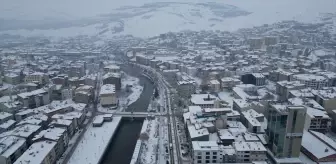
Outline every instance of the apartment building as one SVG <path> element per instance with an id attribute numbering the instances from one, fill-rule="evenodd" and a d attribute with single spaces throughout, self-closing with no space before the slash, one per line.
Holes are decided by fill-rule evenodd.
<path id="1" fill-rule="evenodd" d="M 15 85 L 19 84 L 21 81 L 21 76 L 17 74 L 13 73 L 6 73 L 8 74 L 4 74 L 4 80 L 5 82 L 10 84 Z"/>
<path id="2" fill-rule="evenodd" d="M 223 163 L 223 155 L 222 146 L 218 145 L 216 141 L 192 141 L 192 147 L 193 163 L 196 164 L 202 164 L 211 163 L 216 164 Z"/>
<path id="3" fill-rule="evenodd" d="M 326 111 L 319 110 L 311 107 L 305 107 L 307 108 L 307 112 L 305 120 L 305 129 L 308 130 L 313 130 L 318 132 L 325 133 L 331 128 L 331 122 L 332 120 L 328 115 Z"/>
<path id="4" fill-rule="evenodd" d="M 1 138 L 0 141 L 0 163 L 3 164 L 11 164 L 19 158 L 27 148 L 26 140 L 24 138 L 13 136 L 6 136 L 8 137 Z"/>
<path id="5" fill-rule="evenodd" d="M 281 97 L 278 97 L 282 100 L 285 100 L 289 98 L 290 92 L 292 90 L 298 90 L 303 89 L 305 88 L 305 84 L 300 83 L 300 81 L 278 81 L 276 84 L 276 93 Z"/>
<path id="6" fill-rule="evenodd" d="M 69 139 L 66 129 L 54 127 L 51 127 L 47 129 L 42 131 L 33 138 L 33 141 L 36 142 L 40 141 L 47 140 L 55 141 L 56 143 L 54 148 L 56 157 L 57 159 L 61 157 L 63 153 L 66 149 L 68 145 L 69 141 Z"/>
<path id="7" fill-rule="evenodd" d="M 24 81 L 27 83 L 35 83 L 44 84 L 48 82 L 49 81 L 49 77 L 46 73 L 38 72 L 33 72 L 35 73 L 28 74 L 25 76 Z"/>
<path id="8" fill-rule="evenodd" d="M 18 96 L 18 100 L 23 104 L 23 107 L 32 108 L 33 108 L 49 104 L 50 102 L 50 96 L 48 91 L 44 89 L 39 89 L 29 92 L 21 93 L 16 96 Z"/>
<path id="9" fill-rule="evenodd" d="M 336 104 L 336 92 L 334 88 L 326 90 L 322 90 L 314 91 L 313 93 L 315 96 L 315 101 L 319 103 L 327 112 L 327 113 L 331 114 L 332 112 L 333 109 L 334 111 Z"/>
<path id="10" fill-rule="evenodd" d="M 303 106 L 293 106 L 278 104 L 272 104 L 269 110 L 267 118 L 268 122 L 267 129 L 266 133 L 268 141 L 268 146 L 270 150 L 275 158 L 298 158 L 300 155 L 300 151 L 302 139 L 304 128 L 305 120 L 299 118 L 305 118 L 307 109 Z"/>
<path id="11" fill-rule="evenodd" d="M 191 104 L 197 106 L 199 106 L 203 108 L 214 108 L 219 107 L 219 98 L 213 95 L 209 94 L 192 94 L 191 97 Z"/>
<path id="12" fill-rule="evenodd" d="M 327 87 L 329 84 L 328 79 L 322 76 L 311 74 L 295 74 L 297 75 L 293 75 L 293 80 L 295 80 L 299 81 L 307 87 L 314 89 L 322 89 L 323 87 Z"/>
<path id="13" fill-rule="evenodd" d="M 210 90 L 213 92 L 220 92 L 221 87 L 220 86 L 220 82 L 218 80 L 214 79 L 212 80 L 210 80 L 209 83 Z"/>
<path id="14" fill-rule="evenodd" d="M 184 98 L 188 98 L 193 94 L 196 92 L 196 85 L 194 81 L 178 81 L 177 84 L 177 90 L 180 96 Z"/>
<path id="15" fill-rule="evenodd" d="M 266 79 L 264 75 L 260 73 L 254 73 L 250 74 L 246 74 L 241 76 L 241 81 L 245 84 L 253 84 L 257 86 L 261 86 L 266 84 Z"/>
<path id="16" fill-rule="evenodd" d="M 263 161 L 267 160 L 266 153 L 267 151 L 263 144 L 260 142 L 246 142 L 240 141 L 238 142 L 234 142 L 233 145 L 236 151 L 236 155 L 237 159 L 236 162 L 241 163 L 245 163 L 257 161 Z"/>
<path id="17" fill-rule="evenodd" d="M 56 162 L 57 158 L 55 150 L 55 147 L 57 143 L 54 141 L 41 141 L 33 143 L 18 159 L 17 159 L 14 164 L 20 164 L 27 163 L 27 161 L 31 161 L 28 163 L 37 164 L 53 164 Z"/>
<path id="18" fill-rule="evenodd" d="M 111 84 L 115 85 L 115 89 L 118 90 L 122 89 L 121 88 L 121 74 L 119 73 L 106 73 L 103 77 L 103 84 Z"/>
<path id="19" fill-rule="evenodd" d="M 221 87 L 224 88 L 231 89 L 237 85 L 243 84 L 242 83 L 242 81 L 238 79 L 229 77 L 224 77 L 226 78 L 222 78 L 221 81 Z"/>
<path id="20" fill-rule="evenodd" d="M 100 93 L 100 102 L 102 106 L 114 106 L 118 104 L 118 100 L 116 96 L 115 87 L 115 85 L 113 84 L 106 84 L 102 86 L 99 95 Z"/>

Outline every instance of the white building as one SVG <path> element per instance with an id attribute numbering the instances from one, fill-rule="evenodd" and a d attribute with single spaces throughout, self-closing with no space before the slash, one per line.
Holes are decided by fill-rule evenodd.
<path id="1" fill-rule="evenodd" d="M 54 147 L 55 151 L 56 158 L 60 158 L 67 147 L 69 142 L 69 139 L 66 129 L 54 127 L 47 129 L 42 131 L 33 138 L 34 141 L 49 140 L 51 140 L 56 142 L 55 149 Z"/>
<path id="2" fill-rule="evenodd" d="M 240 163 L 246 163 L 256 161 L 263 161 L 267 160 L 266 154 L 267 150 L 266 149 L 261 142 L 246 142 L 238 141 L 240 142 L 235 142 L 233 143 L 233 147 L 235 148 L 237 155 L 237 162 Z"/>
<path id="3" fill-rule="evenodd" d="M 328 131 L 331 127 L 331 119 L 328 115 L 326 111 L 323 111 L 309 107 L 307 107 L 307 112 L 305 120 L 305 129 L 308 130 L 312 130 L 324 133 Z"/>
<path id="4" fill-rule="evenodd" d="M 24 80 L 25 80 L 26 83 L 39 82 L 37 83 L 43 84 L 47 83 L 49 79 L 49 76 L 47 74 L 40 72 L 34 72 L 34 73 L 26 75 Z"/>
<path id="5" fill-rule="evenodd" d="M 192 93 L 193 95 L 196 91 L 195 81 L 178 81 L 177 86 L 177 90 L 180 96 L 184 98 L 189 98 Z"/>
<path id="6" fill-rule="evenodd" d="M 116 95 L 115 89 L 115 85 L 113 84 L 106 84 L 102 86 L 100 92 L 100 102 L 102 106 L 106 106 L 117 105 L 118 101 Z"/>
<path id="7" fill-rule="evenodd" d="M 73 97 L 73 90 L 69 88 L 67 89 L 63 89 L 61 92 L 62 101 L 63 100 L 72 99 Z"/>
<path id="8" fill-rule="evenodd" d="M 259 120 L 255 117 L 257 112 L 256 112 L 252 109 L 246 111 L 242 111 L 242 114 L 244 119 L 242 121 L 247 128 L 249 132 L 256 133 L 261 133 L 265 130 L 262 129 L 262 126 Z"/>
<path id="9" fill-rule="evenodd" d="M 209 85 L 212 91 L 215 92 L 220 92 L 220 87 L 221 89 L 220 84 L 220 82 L 219 81 L 214 79 L 215 80 L 210 80 L 209 83 Z"/>
<path id="10" fill-rule="evenodd" d="M 51 164 L 55 163 L 57 159 L 55 151 L 56 142 L 54 141 L 39 141 L 41 142 L 36 142 L 34 143 L 16 160 L 14 164 L 43 164 Z"/>
<path id="11" fill-rule="evenodd" d="M 210 108 L 219 107 L 219 98 L 213 95 L 209 94 L 192 94 L 191 97 L 191 101 L 192 105 L 201 106 L 199 107 L 206 108 Z"/>
<path id="12" fill-rule="evenodd" d="M 6 136 L 8 137 L 1 138 L 0 141 L 0 163 L 3 164 L 10 164 L 14 163 L 15 160 L 18 159 L 27 148 L 26 141 L 24 138 L 13 136 Z"/>
<path id="13" fill-rule="evenodd" d="M 224 146 L 218 145 L 216 141 L 192 141 L 192 146 L 193 164 L 208 164 L 206 163 L 218 164 L 223 163 L 223 153 L 222 148 Z"/>
<path id="14" fill-rule="evenodd" d="M 224 88 L 228 88 L 230 89 L 236 86 L 237 85 L 243 84 L 242 83 L 242 81 L 238 79 L 229 77 L 224 77 L 226 78 L 222 78 L 221 81 L 221 87 Z"/>
<path id="15" fill-rule="evenodd" d="M 284 99 L 288 99 L 289 97 L 291 89 L 292 90 L 296 90 L 303 89 L 305 88 L 305 84 L 304 84 L 299 81 L 280 81 L 276 83 L 276 93 L 281 96 L 279 97 L 284 100 Z"/>
<path id="16" fill-rule="evenodd" d="M 293 79 L 296 80 L 300 81 L 301 83 L 306 85 L 306 87 L 309 87 L 313 89 L 322 89 L 323 87 L 327 87 L 329 83 L 327 79 L 325 77 L 317 75 L 311 74 L 295 74 L 297 75 L 293 75 Z"/>

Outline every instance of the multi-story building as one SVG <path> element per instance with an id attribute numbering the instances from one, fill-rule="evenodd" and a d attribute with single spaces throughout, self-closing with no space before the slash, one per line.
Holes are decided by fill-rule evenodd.
<path id="1" fill-rule="evenodd" d="M 100 102 L 102 106 L 113 106 L 117 105 L 118 101 L 116 95 L 115 89 L 115 85 L 113 84 L 106 84 L 102 86 L 100 92 Z"/>
<path id="2" fill-rule="evenodd" d="M 251 49 L 261 49 L 261 48 L 263 44 L 263 39 L 261 38 L 250 38 L 248 41 L 248 43 Z"/>
<path id="3" fill-rule="evenodd" d="M 57 143 L 55 141 L 51 141 L 47 140 L 48 141 L 41 141 L 33 143 L 15 162 L 14 164 L 20 164 L 27 163 L 27 161 L 31 161 L 28 163 L 41 164 L 52 164 L 56 162 L 57 158 L 55 150 L 55 147 Z"/>
<path id="4" fill-rule="evenodd" d="M 55 147 L 54 147 L 56 158 L 60 158 L 67 147 L 69 142 L 69 138 L 67 133 L 65 129 L 53 127 L 42 131 L 33 138 L 34 143 L 35 142 L 39 141 L 48 140 L 55 141 L 56 143 Z"/>
<path id="5" fill-rule="evenodd" d="M 106 73 L 103 77 L 103 84 L 111 84 L 115 85 L 115 89 L 118 90 L 122 89 L 121 88 L 121 74 L 119 73 Z"/>
<path id="6" fill-rule="evenodd" d="M 305 107 L 307 108 L 307 112 L 305 120 L 305 129 L 308 130 L 312 130 L 317 131 L 323 133 L 327 132 L 331 127 L 331 119 L 328 115 L 327 112 L 310 107 Z"/>
<path id="7" fill-rule="evenodd" d="M 61 94 L 61 96 L 62 100 L 73 99 L 73 89 L 69 88 L 65 89 L 62 89 Z"/>
<path id="8" fill-rule="evenodd" d="M 287 71 L 280 69 L 272 71 L 269 74 L 269 79 L 276 82 L 279 81 L 290 81 L 292 79 L 292 75 L 295 74 L 289 71 Z"/>
<path id="9" fill-rule="evenodd" d="M 259 118 L 259 115 L 263 117 L 263 114 L 260 114 L 255 111 L 256 110 L 251 109 L 250 110 L 244 111 L 242 111 L 242 119 L 241 119 L 243 124 L 245 125 L 249 132 L 256 133 L 260 133 L 264 132 L 264 129 L 262 129 L 262 126 L 260 122 L 257 118 Z"/>
<path id="10" fill-rule="evenodd" d="M 305 119 L 301 119 L 306 117 L 306 108 L 303 106 L 292 106 L 276 104 L 272 104 L 269 110 L 267 118 L 268 122 L 267 129 L 266 133 L 268 141 L 268 146 L 270 150 L 275 158 L 298 158 L 300 155 L 300 151 L 303 132 L 304 131 Z"/>
<path id="11" fill-rule="evenodd" d="M 237 158 L 236 162 L 241 163 L 246 163 L 256 161 L 263 161 L 267 160 L 266 153 L 267 151 L 263 144 L 260 142 L 246 142 L 241 141 L 237 142 L 234 142 L 233 145 L 236 151 Z"/>
<path id="12" fill-rule="evenodd" d="M 221 81 L 221 86 L 222 88 L 226 88 L 231 89 L 237 85 L 243 84 L 242 83 L 242 81 L 238 79 L 229 77 L 224 77 L 226 78 L 222 78 Z"/>
<path id="13" fill-rule="evenodd" d="M 33 108 L 49 104 L 50 102 L 50 97 L 49 92 L 44 89 L 39 89 L 29 92 L 21 93 L 17 95 L 20 102 L 22 102 L 23 106 L 23 107 L 32 108 Z"/>
<path id="14" fill-rule="evenodd" d="M 209 83 L 210 90 L 213 92 L 220 92 L 221 87 L 220 86 L 220 82 L 218 80 L 214 79 L 215 80 L 210 80 Z"/>
<path id="15" fill-rule="evenodd" d="M 193 163 L 196 164 L 204 164 L 209 163 L 218 164 L 223 162 L 223 154 L 222 147 L 224 146 L 218 145 L 216 141 L 192 141 L 192 147 Z"/>
<path id="16" fill-rule="evenodd" d="M 0 124 L 5 122 L 11 119 L 14 119 L 13 114 L 6 112 L 0 112 Z"/>
<path id="17" fill-rule="evenodd" d="M 315 101 L 319 103 L 322 107 L 324 107 L 327 112 L 327 113 L 331 114 L 332 112 L 333 109 L 334 111 L 336 104 L 336 92 L 334 88 L 326 90 L 322 90 L 314 91 L 313 93 L 315 96 Z"/>
<path id="18" fill-rule="evenodd" d="M 305 84 L 303 84 L 298 81 L 278 81 L 276 84 L 276 93 L 281 97 L 278 97 L 282 100 L 285 100 L 289 98 L 290 92 L 292 90 L 296 90 L 303 89 L 305 88 Z"/>
<path id="19" fill-rule="evenodd" d="M 67 132 L 69 137 L 70 137 L 74 134 L 75 130 L 78 127 L 75 127 L 75 124 L 73 120 L 57 119 L 55 119 L 49 124 L 52 125 L 55 127 L 63 128 L 66 129 Z"/>
<path id="20" fill-rule="evenodd" d="M 8 73 L 4 75 L 4 81 L 7 83 L 14 85 L 19 84 L 21 82 L 21 78 L 20 75 L 13 73 Z"/>
<path id="21" fill-rule="evenodd" d="M 245 84 L 253 84 L 257 86 L 260 86 L 265 85 L 266 81 L 266 79 L 264 75 L 260 73 L 253 73 L 251 74 L 246 74 L 241 76 L 241 81 Z"/>
<path id="22" fill-rule="evenodd" d="M 104 68 L 104 72 L 107 73 L 111 72 L 112 73 L 119 73 L 120 71 L 120 66 L 116 65 L 112 65 L 114 64 L 106 66 Z"/>
<path id="23" fill-rule="evenodd" d="M 75 94 L 74 101 L 78 103 L 83 103 L 87 104 L 91 102 L 92 101 L 93 101 L 94 94 L 94 90 L 93 86 L 86 85 L 82 85 L 80 86 L 75 90 Z"/>
<path id="24" fill-rule="evenodd" d="M 191 97 L 191 104 L 197 106 L 199 106 L 203 108 L 218 108 L 220 103 L 219 102 L 219 98 L 211 94 L 192 94 Z"/>
<path id="25" fill-rule="evenodd" d="M 180 96 L 184 98 L 188 98 L 192 95 L 190 94 L 194 94 L 196 91 L 195 81 L 178 81 L 177 84 L 177 90 Z"/>
<path id="26" fill-rule="evenodd" d="M 30 145 L 32 142 L 33 137 L 42 130 L 42 127 L 37 125 L 29 124 L 23 124 L 25 125 L 18 126 L 14 128 L 14 129 L 0 134 L 0 138 L 10 136 L 15 136 L 25 138 L 28 145 Z"/>
<path id="27" fill-rule="evenodd" d="M 307 87 L 309 87 L 313 89 L 322 89 L 323 87 L 327 87 L 329 84 L 328 79 L 322 76 L 311 74 L 295 74 L 297 75 L 293 75 L 293 80 L 297 80 L 299 81 Z"/>
<path id="28" fill-rule="evenodd" d="M 27 148 L 26 140 L 24 138 L 13 136 L 6 136 L 8 137 L 1 138 L 0 141 L 0 163 L 3 164 L 11 164 L 18 159 Z"/>
<path id="29" fill-rule="evenodd" d="M 49 80 L 49 76 L 47 74 L 40 72 L 36 72 L 26 75 L 24 80 L 27 84 L 28 83 L 36 82 L 40 84 L 44 84 L 48 82 Z"/>

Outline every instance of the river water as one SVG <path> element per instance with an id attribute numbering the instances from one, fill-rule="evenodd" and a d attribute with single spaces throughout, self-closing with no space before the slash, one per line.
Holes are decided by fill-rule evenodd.
<path id="1" fill-rule="evenodd" d="M 129 164 L 131 160 L 135 146 L 141 130 L 143 122 L 143 120 L 141 119 L 132 120 L 128 119 L 122 119 L 115 135 L 112 141 L 108 147 L 103 157 L 101 164 Z M 153 83 L 147 78 L 142 76 L 138 70 L 133 70 L 129 68 L 124 69 L 127 73 L 133 76 L 137 76 L 140 80 L 140 84 L 144 87 L 142 93 L 137 101 L 136 101 L 127 107 L 126 111 L 142 112 L 147 110 L 151 98 L 152 98 L 154 87 Z"/>

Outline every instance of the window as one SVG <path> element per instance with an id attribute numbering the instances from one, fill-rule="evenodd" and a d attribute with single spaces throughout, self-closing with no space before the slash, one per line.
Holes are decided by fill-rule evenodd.
<path id="1" fill-rule="evenodd" d="M 213 160 L 212 163 L 217 163 L 217 161 L 215 160 Z"/>
<path id="2" fill-rule="evenodd" d="M 206 159 L 210 159 L 210 156 L 206 156 Z"/>
<path id="3" fill-rule="evenodd" d="M 206 163 L 210 163 L 210 160 L 206 160 Z"/>
<path id="4" fill-rule="evenodd" d="M 210 155 L 210 152 L 206 152 L 206 155 Z"/>
<path id="5" fill-rule="evenodd" d="M 202 156 L 197 156 L 197 159 L 202 159 Z"/>
<path id="6" fill-rule="evenodd" d="M 213 155 L 217 155 L 217 152 L 213 152 Z"/>
<path id="7" fill-rule="evenodd" d="M 200 160 L 198 160 L 197 163 L 202 163 L 202 161 Z"/>
<path id="8" fill-rule="evenodd" d="M 213 159 L 216 159 L 217 157 L 218 156 L 213 156 Z"/>

